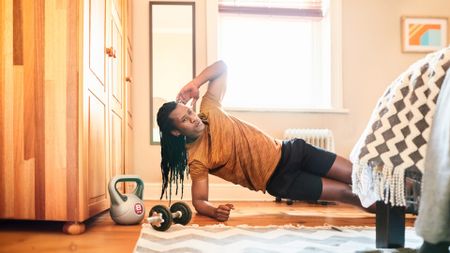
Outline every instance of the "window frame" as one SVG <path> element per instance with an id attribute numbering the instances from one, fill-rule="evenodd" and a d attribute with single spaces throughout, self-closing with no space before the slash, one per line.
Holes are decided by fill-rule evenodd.
<path id="1" fill-rule="evenodd" d="M 251 108 L 247 107 L 243 108 L 235 107 L 225 107 L 224 109 L 228 111 L 266 112 L 290 112 L 313 113 L 348 113 L 348 109 L 344 108 L 343 101 L 342 63 L 342 43 L 341 10 L 342 0 L 332 0 L 329 4 L 330 32 L 331 47 L 330 68 L 331 72 L 330 77 L 330 81 L 331 107 L 323 109 L 311 108 L 294 108 L 290 109 L 282 108 Z M 208 0 L 206 3 L 206 31 L 207 39 L 206 44 L 207 61 L 208 65 L 216 61 L 218 57 L 218 19 L 219 15 L 218 8 L 218 0 Z"/>

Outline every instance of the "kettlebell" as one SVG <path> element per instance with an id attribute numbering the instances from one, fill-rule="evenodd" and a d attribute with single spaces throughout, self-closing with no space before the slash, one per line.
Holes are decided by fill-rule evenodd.
<path id="1" fill-rule="evenodd" d="M 109 192 L 111 201 L 110 214 L 112 219 L 118 224 L 125 225 L 139 224 L 145 215 L 145 208 L 143 198 L 143 191 L 144 185 L 142 180 L 139 176 L 135 175 L 118 175 L 111 179 L 108 185 Z M 120 182 L 135 182 L 136 186 L 135 190 L 129 194 L 122 194 L 116 189 L 116 184 Z"/>

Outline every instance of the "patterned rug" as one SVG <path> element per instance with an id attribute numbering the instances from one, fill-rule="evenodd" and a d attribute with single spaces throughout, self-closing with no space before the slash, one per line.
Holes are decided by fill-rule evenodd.
<path id="1" fill-rule="evenodd" d="M 219 252 L 234 253 L 241 252 L 262 253 L 283 252 L 322 253 L 337 252 L 341 253 L 350 252 L 368 252 L 372 253 L 385 252 L 416 252 L 422 243 L 422 239 L 415 234 L 413 228 L 406 228 L 405 249 L 375 249 L 375 228 L 338 227 L 329 227 L 312 228 L 292 226 L 274 226 L 258 227 L 245 225 L 234 227 L 222 225 L 206 226 L 200 226 L 192 225 L 188 226 L 174 225 L 168 230 L 164 232 L 155 231 L 147 225 L 143 225 L 140 236 L 135 247 L 135 253 L 165 252 L 177 253 L 182 252 Z"/>

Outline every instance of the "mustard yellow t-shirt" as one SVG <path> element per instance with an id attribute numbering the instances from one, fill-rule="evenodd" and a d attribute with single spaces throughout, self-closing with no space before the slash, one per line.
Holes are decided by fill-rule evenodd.
<path id="1" fill-rule="evenodd" d="M 269 136 L 251 124 L 242 121 L 228 114 L 221 109 L 221 104 L 207 94 L 203 98 L 201 103 L 200 112 L 206 116 L 207 121 L 203 134 L 194 142 L 187 145 L 188 157 L 188 163 L 190 172 L 190 176 L 193 181 L 206 178 L 208 173 L 256 191 L 260 190 L 265 192 L 267 183 L 281 157 L 281 142 Z"/>

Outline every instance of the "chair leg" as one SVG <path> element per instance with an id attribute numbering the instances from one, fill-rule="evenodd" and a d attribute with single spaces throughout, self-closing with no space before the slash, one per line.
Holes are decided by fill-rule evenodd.
<path id="1" fill-rule="evenodd" d="M 386 204 L 382 201 L 378 201 L 376 207 L 376 248 L 400 248 L 404 247 L 405 239 L 405 207 L 399 206 L 391 206 L 390 204 Z"/>

